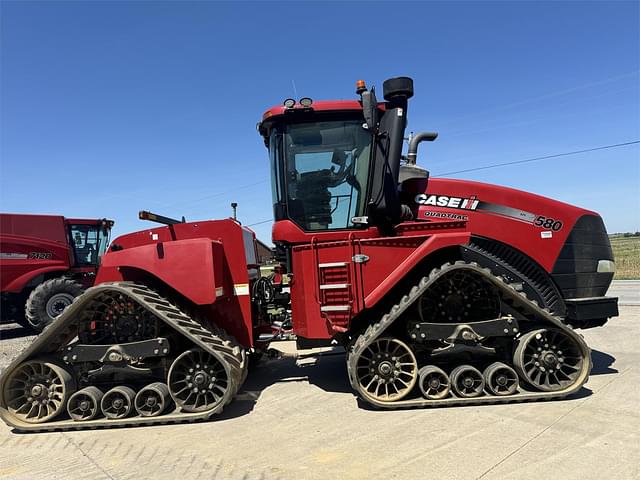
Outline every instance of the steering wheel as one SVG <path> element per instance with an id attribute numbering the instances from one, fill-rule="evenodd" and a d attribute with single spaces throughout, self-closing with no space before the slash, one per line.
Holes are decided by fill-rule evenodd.
<path id="1" fill-rule="evenodd" d="M 275 295 L 275 290 L 273 284 L 269 278 L 265 277 L 260 277 L 256 282 L 253 287 L 253 297 L 258 300 L 262 304 L 266 304 L 272 301 Z"/>

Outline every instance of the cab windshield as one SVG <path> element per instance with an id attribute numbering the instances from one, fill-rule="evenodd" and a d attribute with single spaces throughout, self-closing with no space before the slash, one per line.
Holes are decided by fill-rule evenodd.
<path id="1" fill-rule="evenodd" d="M 274 203 L 279 204 L 286 203 L 287 217 L 307 231 L 350 228 L 354 226 L 353 219 L 364 215 L 365 209 L 371 145 L 371 135 L 364 129 L 362 120 L 320 122 L 291 124 L 273 131 L 270 140 L 270 149 L 272 165 L 272 180 Z"/>
<path id="2" fill-rule="evenodd" d="M 76 261 L 76 265 L 98 265 L 98 259 L 105 253 L 109 240 L 109 230 L 104 228 L 100 225 L 76 224 L 70 225 L 70 235 Z"/>

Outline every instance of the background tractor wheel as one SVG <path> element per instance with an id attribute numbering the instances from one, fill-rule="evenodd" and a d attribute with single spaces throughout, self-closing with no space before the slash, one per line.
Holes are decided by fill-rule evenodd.
<path id="1" fill-rule="evenodd" d="M 64 309 L 72 303 L 75 298 L 83 293 L 84 289 L 79 283 L 67 278 L 56 278 L 42 283 L 33 290 L 27 299 L 25 311 L 25 316 L 29 326 L 38 332 L 40 332 L 58 316 L 62 313 Z"/>
<path id="2" fill-rule="evenodd" d="M 25 317 L 25 307 L 26 297 L 23 293 L 9 296 L 2 295 L 0 299 L 0 312 L 2 312 L 2 319 L 0 319 L 3 323 L 7 321 L 14 322 L 25 328 L 31 328 Z"/>

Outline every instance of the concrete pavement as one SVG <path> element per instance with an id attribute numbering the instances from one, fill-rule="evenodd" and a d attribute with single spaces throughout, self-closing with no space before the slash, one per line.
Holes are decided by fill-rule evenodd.
<path id="1" fill-rule="evenodd" d="M 619 305 L 634 306 L 640 306 L 640 280 L 615 280 L 612 284 L 607 293 L 610 296 L 614 296 L 619 298 Z"/>
<path id="2" fill-rule="evenodd" d="M 639 479 L 640 437 L 640 307 L 621 307 L 621 316 L 604 327 L 583 332 L 593 351 L 594 369 L 588 384 L 573 398 L 562 401 L 476 407 L 396 411 L 376 411 L 360 406 L 349 388 L 343 355 L 325 357 L 314 367 L 299 369 L 291 358 L 265 361 L 250 376 L 238 399 L 227 408 L 218 420 L 199 424 L 43 434 L 17 434 L 0 424 L 0 479 L 64 479 L 71 478 L 114 479 L 300 479 L 421 478 L 474 479 L 554 478 L 573 479 Z M 17 339 L 0 342 L 0 350 Z"/>

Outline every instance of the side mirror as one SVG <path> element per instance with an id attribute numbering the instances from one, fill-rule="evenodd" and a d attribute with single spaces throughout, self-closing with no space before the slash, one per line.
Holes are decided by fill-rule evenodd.
<path id="1" fill-rule="evenodd" d="M 361 94 L 362 104 L 365 121 L 368 130 L 373 133 L 376 130 L 378 122 L 378 116 L 377 101 L 374 89 L 372 87 L 371 90 L 363 91 Z"/>

